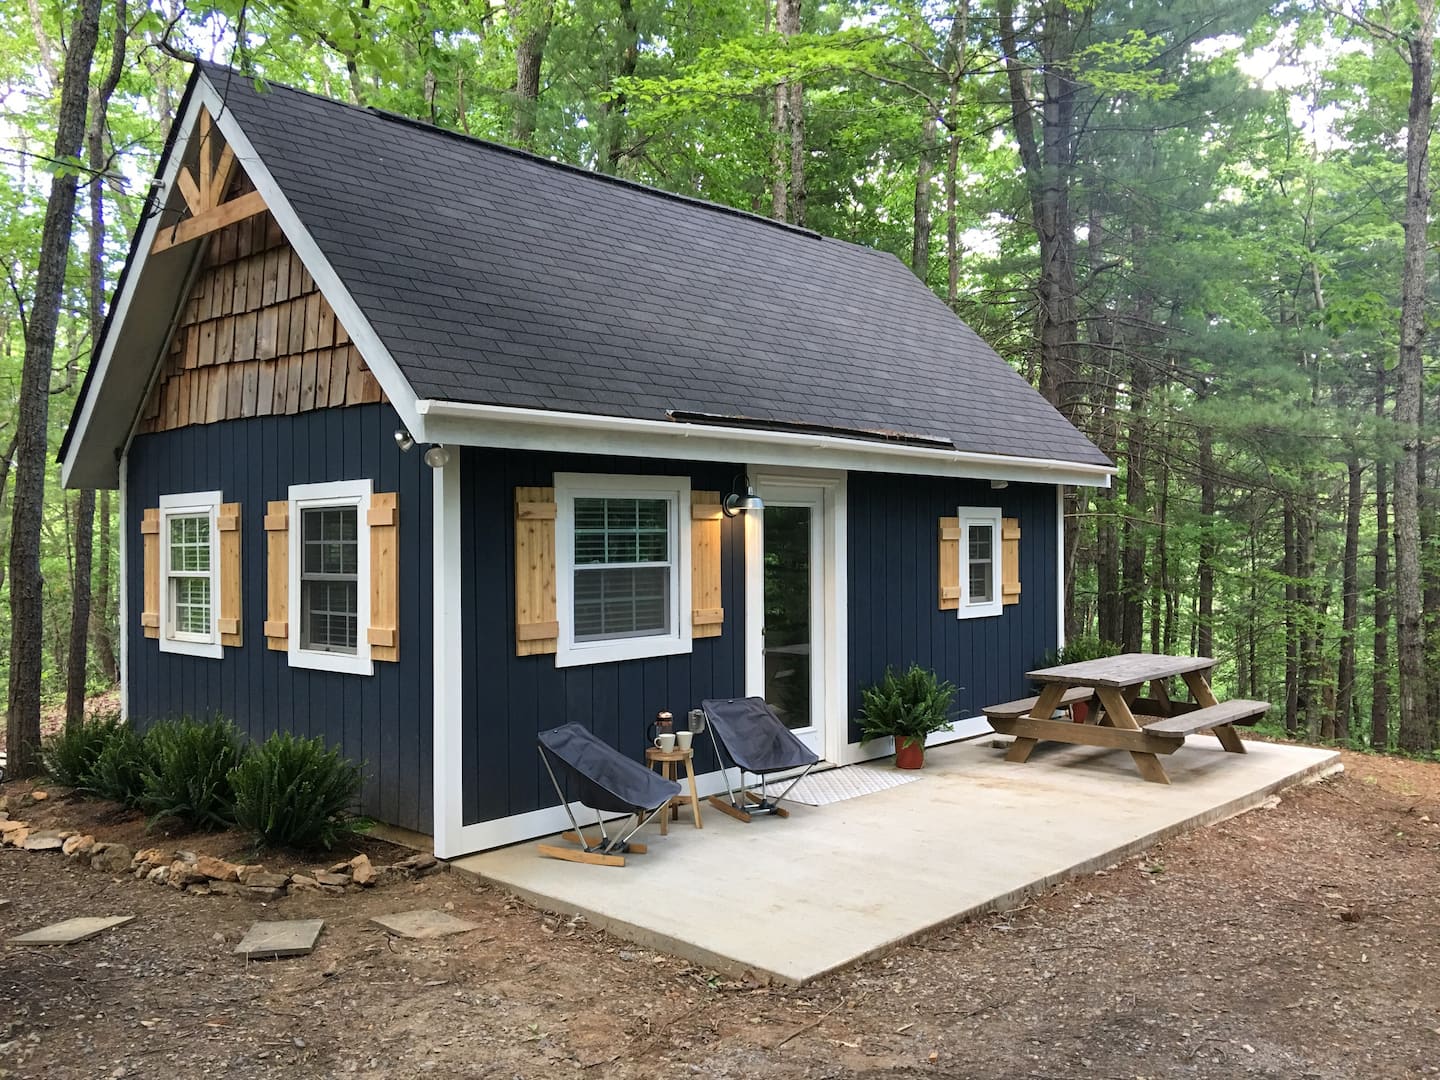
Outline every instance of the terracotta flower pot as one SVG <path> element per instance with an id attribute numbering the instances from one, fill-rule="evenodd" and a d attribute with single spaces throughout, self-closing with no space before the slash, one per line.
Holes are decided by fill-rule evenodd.
<path id="1" fill-rule="evenodd" d="M 924 739 L 912 737 L 897 737 L 895 762 L 898 769 L 922 769 L 924 764 Z"/>
<path id="2" fill-rule="evenodd" d="M 1071 707 L 1072 718 L 1075 723 L 1083 724 L 1087 722 L 1089 713 L 1089 706 L 1088 702 L 1076 702 Z"/>

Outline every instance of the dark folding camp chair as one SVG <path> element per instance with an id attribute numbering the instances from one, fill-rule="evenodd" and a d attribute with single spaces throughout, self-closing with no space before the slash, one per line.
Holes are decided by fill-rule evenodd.
<path id="1" fill-rule="evenodd" d="M 719 761 L 723 768 L 727 760 L 740 771 L 740 787 L 730 787 L 729 768 L 724 769 L 730 799 L 712 795 L 708 801 L 723 813 L 747 822 L 757 813 L 788 817 L 788 810 L 778 805 L 794 787 L 821 759 L 786 727 L 761 697 L 750 697 L 741 699 L 705 700 L 702 705 Z M 797 769 L 803 769 L 773 800 L 768 793 L 768 774 Z M 759 793 L 744 784 L 746 772 L 755 775 L 759 781 Z"/>
<path id="2" fill-rule="evenodd" d="M 669 804 L 669 800 L 680 793 L 682 786 L 618 752 L 579 724 L 573 722 L 538 734 L 538 751 L 575 830 L 564 834 L 564 838 L 580 845 L 580 850 L 541 843 L 538 847 L 541 854 L 572 861 L 619 866 L 625 865 L 624 854 L 643 854 L 647 847 L 630 839 Z M 596 811 L 600 839 L 593 844 L 578 824 L 551 762 L 552 756 L 572 777 L 575 800 Z M 606 813 L 633 815 L 612 835 L 607 831 L 604 819 Z"/>

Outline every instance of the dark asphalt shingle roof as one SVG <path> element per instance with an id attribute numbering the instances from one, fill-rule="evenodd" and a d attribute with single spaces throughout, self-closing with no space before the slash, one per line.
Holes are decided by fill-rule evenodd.
<path id="1" fill-rule="evenodd" d="M 663 420 L 671 410 L 944 438 L 962 450 L 1108 465 L 1109 461 L 893 256 L 550 162 L 514 150 L 271 84 L 263 92 L 232 71 L 206 65 L 210 78 L 300 218 L 420 397 Z"/>

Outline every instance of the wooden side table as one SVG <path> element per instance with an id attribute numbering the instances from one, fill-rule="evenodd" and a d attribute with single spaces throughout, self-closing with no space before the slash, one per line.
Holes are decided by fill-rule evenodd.
<path id="1" fill-rule="evenodd" d="M 683 763 L 689 789 L 689 795 L 682 794 L 672 797 L 660 817 L 662 835 L 668 834 L 668 824 L 672 816 L 678 821 L 679 808 L 688 803 L 692 811 L 694 828 L 703 828 L 701 813 L 693 766 L 693 749 L 675 749 L 667 751 L 652 746 L 646 749 L 646 762 L 653 767 L 658 763 L 662 774 L 666 779 L 677 780 L 676 763 Z"/>

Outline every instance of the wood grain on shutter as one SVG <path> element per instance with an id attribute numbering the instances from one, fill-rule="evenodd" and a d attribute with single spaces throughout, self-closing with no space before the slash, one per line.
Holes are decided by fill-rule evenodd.
<path id="1" fill-rule="evenodd" d="M 555 531 L 557 512 L 553 487 L 516 487 L 515 492 L 515 539 L 516 654 L 522 656 L 557 652 L 559 629 L 557 611 Z"/>
<path id="2" fill-rule="evenodd" d="M 958 610 L 961 596 L 960 575 L 960 547 L 961 529 L 958 517 L 940 517 L 939 522 L 939 546 L 938 605 L 940 610 Z"/>
<path id="3" fill-rule="evenodd" d="M 367 519 L 370 548 L 370 623 L 368 634 L 372 660 L 399 661 L 398 638 L 398 494 L 393 492 L 372 493 Z"/>
<path id="4" fill-rule="evenodd" d="M 159 638 L 160 575 L 160 512 L 158 508 L 150 508 L 143 511 L 141 527 L 143 546 L 143 607 L 141 615 L 141 624 L 145 638 Z"/>
<path id="5" fill-rule="evenodd" d="M 1021 586 L 1019 571 L 1021 529 L 1018 518 L 1003 518 L 1002 523 L 1002 596 L 1004 605 L 1018 604 L 1020 600 Z"/>
<path id="6" fill-rule="evenodd" d="M 691 572 L 692 634 L 694 638 L 716 637 L 722 635 L 724 616 L 722 603 L 721 554 L 722 493 L 707 491 L 691 491 Z"/>
<path id="7" fill-rule="evenodd" d="M 216 523 L 219 536 L 220 571 L 218 627 L 222 646 L 237 647 L 243 645 L 242 628 L 241 537 L 240 521 L 241 507 L 240 503 L 225 503 L 220 505 Z"/>
<path id="8" fill-rule="evenodd" d="M 288 501 L 268 501 L 263 525 L 267 535 L 267 611 L 264 629 L 268 649 L 282 651 L 288 650 L 289 585 L 288 576 L 289 541 L 288 536 Z"/>

